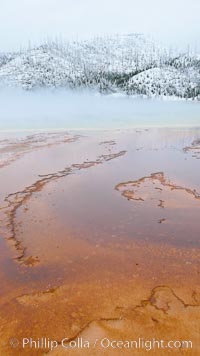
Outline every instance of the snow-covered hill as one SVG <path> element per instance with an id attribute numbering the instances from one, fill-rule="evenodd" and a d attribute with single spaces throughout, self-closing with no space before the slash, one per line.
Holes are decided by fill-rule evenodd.
<path id="1" fill-rule="evenodd" d="M 185 71 L 181 71 L 171 66 L 166 66 L 162 68 L 155 68 L 149 69 L 139 74 L 134 76 L 129 80 L 127 85 L 129 93 L 135 93 L 144 94 L 148 96 L 155 96 L 159 95 L 164 96 L 175 96 L 184 98 L 197 97 L 198 93 L 198 89 L 197 78 L 198 73 L 194 71 L 191 73 Z"/>
<path id="2" fill-rule="evenodd" d="M 99 37 L 86 41 L 76 41 L 64 43 L 53 42 L 18 53 L 0 54 L 0 85 L 5 85 L 13 87 L 20 87 L 24 89 L 31 89 L 44 87 L 67 88 L 89 88 L 104 92 L 121 92 L 129 94 L 142 94 L 150 96 L 163 95 L 170 95 L 187 98 L 198 98 L 200 94 L 200 56 L 189 54 L 173 54 L 168 50 L 157 45 L 151 40 L 146 38 L 141 34 L 130 34 L 121 36 Z"/>

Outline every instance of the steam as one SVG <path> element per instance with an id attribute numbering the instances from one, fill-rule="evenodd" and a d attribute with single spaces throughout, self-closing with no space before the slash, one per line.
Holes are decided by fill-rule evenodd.
<path id="1" fill-rule="evenodd" d="M 47 90 L 39 90 L 28 92 L 22 90 L 0 89 L 0 130 L 50 129 L 60 129 L 64 128 L 69 129 L 77 128 L 86 129 L 97 129 L 124 128 L 138 126 L 162 126 L 185 125 L 190 126 L 199 125 L 199 115 L 200 111 L 198 103 L 187 102 L 183 101 L 168 101 L 149 99 L 136 98 L 120 95 L 102 95 L 88 91 Z"/>

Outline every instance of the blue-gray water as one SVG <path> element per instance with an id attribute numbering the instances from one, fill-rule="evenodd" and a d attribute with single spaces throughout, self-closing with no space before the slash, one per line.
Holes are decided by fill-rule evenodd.
<path id="1" fill-rule="evenodd" d="M 9 90 L 0 91 L 0 130 L 18 130 L 57 129 L 100 129 L 123 128 L 142 126 L 150 127 L 153 126 L 163 126 L 165 127 L 178 126 L 182 127 L 187 126 L 200 126 L 200 102 L 196 102 L 180 100 L 168 100 L 137 98 L 113 95 L 102 96 L 94 93 L 85 92 L 53 91 L 42 91 L 28 92 Z"/>

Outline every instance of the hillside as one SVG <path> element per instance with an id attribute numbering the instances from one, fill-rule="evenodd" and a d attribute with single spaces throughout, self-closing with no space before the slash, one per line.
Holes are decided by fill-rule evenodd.
<path id="1" fill-rule="evenodd" d="M 63 43 L 53 42 L 23 51 L 16 53 L 0 54 L 0 86 L 19 87 L 28 90 L 39 88 L 88 88 L 106 93 L 111 92 L 120 92 L 133 95 L 138 94 L 153 96 L 157 96 L 162 95 L 167 96 L 171 95 L 186 98 L 199 98 L 200 94 L 200 57 L 195 54 L 186 54 L 172 53 L 168 50 L 157 45 L 151 40 L 146 38 L 140 34 L 132 34 L 121 36 L 99 37 L 86 41 L 76 41 Z"/>

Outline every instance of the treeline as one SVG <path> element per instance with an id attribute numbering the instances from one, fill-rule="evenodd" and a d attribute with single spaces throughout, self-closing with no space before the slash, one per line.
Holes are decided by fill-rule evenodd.
<path id="1" fill-rule="evenodd" d="M 0 80 L 8 80 L 14 85 L 20 85 L 25 89 L 32 89 L 42 87 L 90 88 L 104 93 L 120 91 L 129 95 L 135 94 L 139 94 L 151 96 L 162 95 L 170 95 L 188 98 L 198 98 L 200 94 L 200 61 L 196 54 L 189 52 L 180 54 L 176 51 L 156 46 L 154 42 L 139 34 L 133 34 L 125 36 L 117 36 L 97 37 L 88 41 L 81 41 L 63 42 L 59 40 L 51 41 L 47 41 L 44 45 L 33 47 L 29 46 L 27 50 L 20 50 L 18 53 L 0 54 Z"/>

